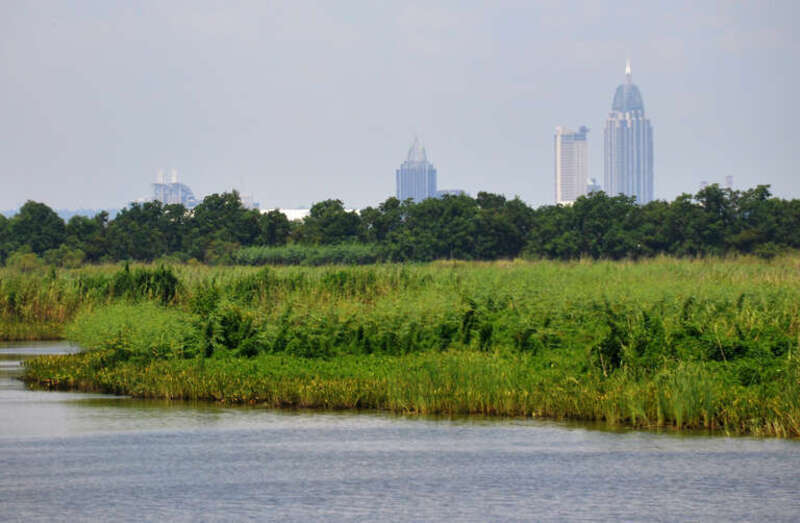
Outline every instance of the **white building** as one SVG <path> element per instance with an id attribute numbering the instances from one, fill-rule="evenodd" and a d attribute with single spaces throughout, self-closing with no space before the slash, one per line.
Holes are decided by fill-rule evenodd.
<path id="1" fill-rule="evenodd" d="M 588 157 L 587 134 L 589 129 L 583 125 L 577 133 L 564 127 L 556 127 L 554 153 L 555 151 L 555 200 L 557 204 L 572 204 L 579 196 L 587 194 L 588 168 Z"/>
<path id="2" fill-rule="evenodd" d="M 300 220 L 301 221 L 305 218 L 310 215 L 310 208 L 274 208 L 270 209 L 261 209 L 262 214 L 268 213 L 272 211 L 277 211 L 283 213 L 287 218 L 290 221 Z"/>

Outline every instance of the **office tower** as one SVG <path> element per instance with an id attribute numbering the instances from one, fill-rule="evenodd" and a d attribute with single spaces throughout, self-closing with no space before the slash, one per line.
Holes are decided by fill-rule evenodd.
<path id="1" fill-rule="evenodd" d="M 192 208 L 198 203 L 191 190 L 188 186 L 178 181 L 177 171 L 172 169 L 169 182 L 163 170 L 158 171 L 156 183 L 153 184 L 153 195 L 152 199 L 159 201 L 166 205 L 169 204 L 181 204 L 185 207 Z"/>
<path id="2" fill-rule="evenodd" d="M 587 127 L 581 126 L 578 132 L 574 132 L 564 127 L 556 127 L 555 140 L 555 201 L 559 204 L 572 204 L 579 196 L 587 194 L 588 166 Z"/>
<path id="3" fill-rule="evenodd" d="M 630 62 L 627 62 L 625 83 L 617 88 L 604 132 L 604 188 L 609 195 L 614 196 L 620 193 L 636 197 L 637 203 L 644 204 L 653 200 L 653 135 L 651 123 L 645 116 L 644 105 L 640 91 L 632 81 Z"/>
<path id="4" fill-rule="evenodd" d="M 416 137 L 409 149 L 406 160 L 396 172 L 396 193 L 399 200 L 404 201 L 410 197 L 415 202 L 419 202 L 425 199 L 437 196 L 436 168 L 428 161 L 425 149 Z"/>

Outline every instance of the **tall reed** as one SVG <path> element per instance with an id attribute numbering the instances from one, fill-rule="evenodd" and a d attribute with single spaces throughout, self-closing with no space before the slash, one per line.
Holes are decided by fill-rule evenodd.
<path id="1" fill-rule="evenodd" d="M 31 363 L 30 381 L 139 395 L 338 408 L 372 408 L 425 413 L 471 413 L 568 417 L 650 427 L 698 428 L 797 436 L 799 378 L 797 358 L 800 335 L 800 257 L 788 256 L 768 262 L 752 258 L 697 260 L 659 258 L 642 262 L 440 262 L 424 265 L 394 265 L 299 267 L 106 267 L 21 277 L 29 287 L 25 308 L 56 287 L 55 303 L 62 304 L 69 337 L 94 352 L 85 355 Z"/>

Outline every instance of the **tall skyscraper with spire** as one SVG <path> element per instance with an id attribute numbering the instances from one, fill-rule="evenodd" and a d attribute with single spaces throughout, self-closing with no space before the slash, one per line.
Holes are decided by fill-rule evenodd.
<path id="1" fill-rule="evenodd" d="M 637 86 L 632 81 L 630 61 L 627 61 L 625 73 L 625 83 L 617 88 L 604 131 L 604 191 L 610 195 L 623 194 L 636 197 L 637 203 L 645 204 L 653 200 L 653 133 L 650 121 L 646 118 L 642 96 Z"/>
<path id="2" fill-rule="evenodd" d="M 409 149 L 406 160 L 396 172 L 396 189 L 397 198 L 402 201 L 411 198 L 417 203 L 427 198 L 437 197 L 437 177 L 436 168 L 427 160 L 426 149 L 415 136 L 414 142 Z"/>

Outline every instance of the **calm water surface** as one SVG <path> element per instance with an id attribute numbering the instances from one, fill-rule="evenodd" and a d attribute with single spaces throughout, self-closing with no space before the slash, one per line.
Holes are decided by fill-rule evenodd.
<path id="1" fill-rule="evenodd" d="M 676 435 L 641 432 L 605 432 L 584 427 L 537 421 L 437 420 L 369 414 L 290 413 L 256 409 L 163 403 L 91 394 L 31 391 L 18 381 L 21 360 L 36 354 L 70 352 L 77 349 L 63 344 L 0 345 L 0 520 L 238 520 L 242 519 L 483 520 L 605 519 L 646 520 L 800 520 L 800 443 L 792 441 Z"/>

